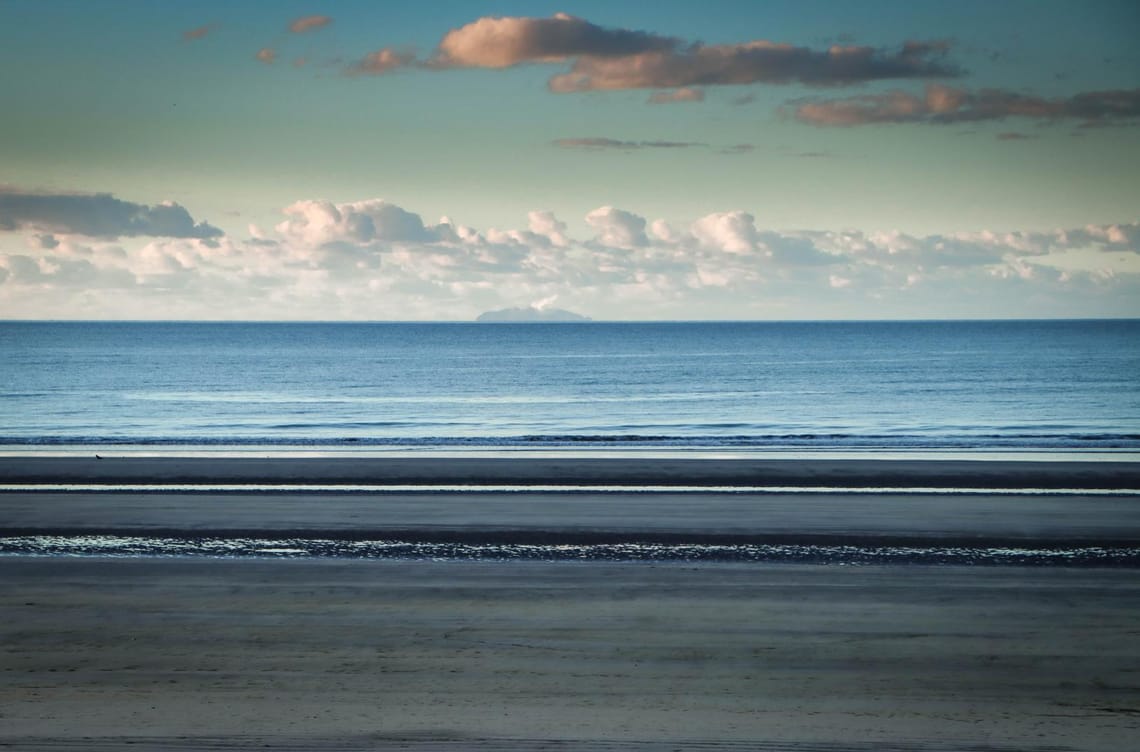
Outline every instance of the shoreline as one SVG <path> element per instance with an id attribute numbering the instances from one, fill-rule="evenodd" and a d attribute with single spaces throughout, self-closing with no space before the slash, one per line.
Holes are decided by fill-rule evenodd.
<path id="1" fill-rule="evenodd" d="M 947 459 L 808 459 L 624 457 L 370 457 L 269 457 L 109 456 L 97 459 L 93 451 L 90 456 L 0 456 L 0 484 L 98 483 L 103 484 L 174 484 L 245 483 L 423 485 L 535 485 L 558 486 L 618 485 L 676 486 L 897 487 L 1088 489 L 1140 489 L 1140 462 L 1123 460 L 1055 461 Z"/>

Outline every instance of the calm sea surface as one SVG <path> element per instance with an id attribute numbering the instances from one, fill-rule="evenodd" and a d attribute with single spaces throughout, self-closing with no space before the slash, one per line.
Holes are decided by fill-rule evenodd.
<path id="1" fill-rule="evenodd" d="M 1140 449 L 1140 321 L 1053 321 L 1047 322 L 491 324 L 0 323 L 0 445 L 86 445 L 545 449 L 578 448 L 699 448 L 835 450 Z"/>

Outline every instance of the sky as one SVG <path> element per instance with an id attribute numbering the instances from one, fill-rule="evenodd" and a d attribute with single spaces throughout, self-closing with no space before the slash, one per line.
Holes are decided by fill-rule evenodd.
<path id="1" fill-rule="evenodd" d="M 600 320 L 749 320 L 1140 317 L 1140 44 L 1140 5 L 1131 0 L 1064 2 L 780 1 L 639 2 L 303 1 L 0 0 L 0 319 L 471 320 L 484 311 L 515 307 L 562 308 Z"/>

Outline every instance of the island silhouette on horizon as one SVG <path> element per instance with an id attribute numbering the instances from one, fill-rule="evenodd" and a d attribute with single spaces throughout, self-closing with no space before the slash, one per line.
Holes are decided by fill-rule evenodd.
<path id="1" fill-rule="evenodd" d="M 531 306 L 500 309 L 484 312 L 477 317 L 476 321 L 484 323 L 540 323 L 563 322 L 589 322 L 593 319 L 564 309 Z"/>

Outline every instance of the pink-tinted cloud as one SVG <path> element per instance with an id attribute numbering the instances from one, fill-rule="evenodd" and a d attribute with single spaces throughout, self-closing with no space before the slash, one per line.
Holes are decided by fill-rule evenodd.
<path id="1" fill-rule="evenodd" d="M 560 13 L 550 18 L 506 17 L 484 17 L 447 33 L 440 42 L 434 64 L 440 67 L 465 67 L 504 68 L 530 62 L 557 62 L 580 56 L 616 57 L 676 48 L 681 40 L 640 31 L 604 28 L 579 18 Z"/>
<path id="2" fill-rule="evenodd" d="M 630 212 L 610 206 L 603 206 L 588 213 L 585 218 L 587 223 L 597 231 L 595 242 L 605 247 L 623 249 L 630 249 L 647 245 L 649 241 L 645 231 L 646 227 L 646 219 Z"/>
<path id="3" fill-rule="evenodd" d="M 425 227 L 419 215 L 384 200 L 373 199 L 341 204 L 324 201 L 301 200 L 283 209 L 287 219 L 276 227 L 277 231 L 284 237 L 312 245 L 345 242 L 360 244 L 377 241 L 392 242 L 430 242 L 437 237 L 431 230 Z"/>
<path id="4" fill-rule="evenodd" d="M 331 17 L 322 15 L 312 15 L 299 18 L 291 22 L 289 26 L 289 30 L 294 33 L 302 33 L 318 29 L 329 25 L 333 20 Z"/>
<path id="5" fill-rule="evenodd" d="M 277 53 L 271 48 L 262 48 L 255 55 L 256 59 L 267 64 L 272 64 L 276 61 Z"/>
<path id="6" fill-rule="evenodd" d="M 727 253 L 738 254 L 748 253 L 755 249 L 758 237 L 753 215 L 743 211 L 720 212 L 707 215 L 695 221 L 690 228 L 691 234 L 701 246 Z"/>
<path id="7" fill-rule="evenodd" d="M 656 92 L 649 97 L 648 103 L 653 104 L 662 104 L 692 102 L 703 102 L 705 98 L 704 91 L 700 89 L 688 87 L 683 87 L 672 91 Z"/>
<path id="8" fill-rule="evenodd" d="M 931 84 L 922 96 L 899 91 L 829 100 L 820 100 L 800 103 L 793 109 L 796 119 L 815 125 L 845 127 L 878 123 L 918 123 L 943 124 L 995 120 L 1017 117 L 1045 121 L 1080 120 L 1087 124 L 1103 124 L 1140 120 L 1140 89 L 1087 92 L 1064 98 L 1044 98 L 1001 89 L 984 89 L 973 91 Z"/>
<path id="9" fill-rule="evenodd" d="M 181 36 L 184 41 L 193 41 L 201 39 L 219 28 L 219 24 L 215 23 L 211 23 L 196 28 L 184 31 Z"/>
<path id="10" fill-rule="evenodd" d="M 680 49 L 647 52 L 617 57 L 579 57 L 570 72 L 552 77 L 548 85 L 553 92 L 650 88 L 671 88 L 706 85 L 787 84 L 796 82 L 813 86 L 837 86 L 888 79 L 943 77 L 959 75 L 956 68 L 942 61 L 948 48 L 944 43 L 909 42 L 897 51 L 887 51 L 865 46 L 835 46 L 823 51 L 760 40 L 737 44 L 723 45 L 694 45 Z"/>

